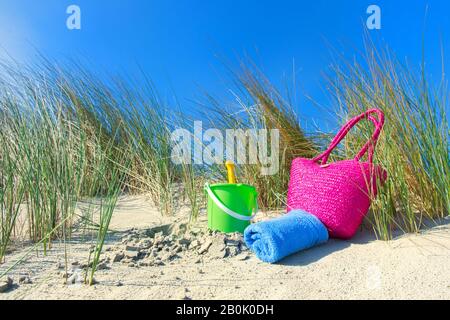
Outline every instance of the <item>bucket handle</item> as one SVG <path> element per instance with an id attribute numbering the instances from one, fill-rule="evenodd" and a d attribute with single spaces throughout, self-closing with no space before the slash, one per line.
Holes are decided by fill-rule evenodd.
<path id="1" fill-rule="evenodd" d="M 216 196 L 212 191 L 208 183 L 207 184 L 206 182 L 204 187 L 209 196 L 220 209 L 229 215 L 239 220 L 248 221 L 252 220 L 255 216 L 258 210 L 258 206 L 256 201 L 255 203 L 254 214 L 250 216 L 246 216 L 235 212 L 224 205 Z"/>

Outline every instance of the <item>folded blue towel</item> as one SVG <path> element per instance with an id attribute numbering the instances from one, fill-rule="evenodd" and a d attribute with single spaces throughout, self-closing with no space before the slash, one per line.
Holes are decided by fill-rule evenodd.
<path id="1" fill-rule="evenodd" d="M 318 218 L 313 215 L 301 210 L 294 210 L 278 218 L 252 224 L 247 227 L 244 232 L 244 240 L 247 245 L 256 255 L 261 261 L 272 263 L 276 262 L 289 255 L 325 242 L 328 240 L 328 232 L 326 228 Z"/>

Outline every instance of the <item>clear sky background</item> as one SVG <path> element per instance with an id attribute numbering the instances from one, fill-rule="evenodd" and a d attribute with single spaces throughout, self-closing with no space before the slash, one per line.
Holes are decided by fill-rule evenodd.
<path id="1" fill-rule="evenodd" d="M 450 52 L 450 0 L 374 1 L 357 0 L 259 1 L 213 0 L 125 0 L 0 0 L 0 46 L 18 60 L 33 60 L 37 49 L 56 60 L 71 57 L 82 57 L 90 62 L 90 66 L 95 69 L 130 73 L 137 72 L 137 64 L 153 79 L 161 94 L 169 98 L 174 92 L 185 108 L 191 108 L 190 100 L 199 95 L 199 87 L 219 96 L 226 94 L 227 87 L 220 75 L 222 63 L 215 55 L 224 56 L 235 62 L 238 55 L 249 54 L 275 84 L 280 85 L 291 74 L 294 60 L 299 96 L 307 94 L 326 106 L 328 102 L 324 92 L 325 82 L 323 75 L 331 64 L 330 45 L 337 48 L 348 57 L 352 57 L 363 44 L 363 35 L 367 16 L 366 9 L 371 3 L 380 6 L 382 13 L 382 30 L 370 31 L 372 36 L 382 40 L 393 49 L 399 58 L 408 58 L 411 65 L 419 67 L 422 56 L 422 37 L 425 36 L 426 53 L 425 58 L 429 73 L 440 79 L 442 55 L 440 51 Z M 81 9 L 81 30 L 67 30 L 66 25 L 66 7 L 76 3 Z M 304 98 L 299 98 L 300 114 L 310 121 L 315 120 L 327 127 L 326 119 Z"/>

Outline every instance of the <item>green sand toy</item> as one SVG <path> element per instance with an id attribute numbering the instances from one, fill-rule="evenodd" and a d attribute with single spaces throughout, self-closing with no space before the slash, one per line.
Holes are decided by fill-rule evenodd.
<path id="1" fill-rule="evenodd" d="M 226 165 L 228 170 L 228 179 L 230 183 L 214 184 L 205 184 L 205 190 L 208 196 L 207 210 L 208 216 L 208 228 L 212 230 L 216 230 L 227 233 L 236 232 L 243 233 L 244 230 L 250 223 L 257 211 L 257 193 L 255 187 L 245 184 L 235 184 L 234 165 L 227 161 Z"/>

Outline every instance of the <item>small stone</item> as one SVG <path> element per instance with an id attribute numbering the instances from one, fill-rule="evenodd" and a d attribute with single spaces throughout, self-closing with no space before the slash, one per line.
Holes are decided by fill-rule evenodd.
<path id="1" fill-rule="evenodd" d="M 185 288 L 180 288 L 177 293 L 177 298 L 183 300 L 191 300 L 191 299 L 188 295 L 189 291 L 190 293 L 189 289 Z"/>
<path id="2" fill-rule="evenodd" d="M 79 274 L 75 273 L 73 274 L 67 278 L 67 284 L 75 284 L 78 279 L 78 275 Z"/>
<path id="3" fill-rule="evenodd" d="M 120 261 L 120 262 L 124 264 L 128 264 L 132 262 L 134 260 L 127 258 L 125 258 Z"/>
<path id="4" fill-rule="evenodd" d="M 149 256 L 147 259 L 148 260 L 150 260 L 154 262 L 154 261 L 161 260 L 161 261 L 164 260 L 168 260 L 170 255 L 170 253 L 162 252 L 161 252 L 155 257 L 154 257 L 150 255 Z"/>
<path id="5" fill-rule="evenodd" d="M 6 279 L 7 280 L 0 280 L 0 293 L 3 293 L 7 291 L 11 288 L 12 288 L 13 284 L 13 280 L 12 278 L 8 276 Z"/>
<path id="6" fill-rule="evenodd" d="M 136 245 L 127 245 L 125 248 L 126 251 L 139 251 L 140 249 L 140 247 Z"/>
<path id="7" fill-rule="evenodd" d="M 230 252 L 229 248 L 225 248 L 221 253 L 216 256 L 218 258 L 222 259 L 227 257 L 231 254 L 228 252 Z"/>
<path id="8" fill-rule="evenodd" d="M 125 251 L 124 255 L 125 255 L 126 258 L 134 260 L 137 260 L 139 256 L 139 251 Z"/>
<path id="9" fill-rule="evenodd" d="M 157 260 L 166 261 L 170 261 L 174 260 L 178 258 L 181 258 L 176 254 L 174 254 L 170 252 L 166 252 L 160 256 L 156 258 Z"/>
<path id="10" fill-rule="evenodd" d="M 19 284 L 31 284 L 32 282 L 29 276 L 20 276 L 19 279 Z"/>
<path id="11" fill-rule="evenodd" d="M 93 261 L 89 262 L 89 264 L 85 263 L 80 264 L 80 265 L 77 267 L 81 269 L 85 269 L 89 266 L 90 267 L 92 267 L 93 262 L 91 262 Z"/>
<path id="12" fill-rule="evenodd" d="M 158 244 L 164 240 L 163 233 L 161 232 L 157 232 L 154 236 L 154 243 L 157 244 Z"/>
<path id="13" fill-rule="evenodd" d="M 117 281 L 113 284 L 118 287 L 123 286 L 123 283 L 121 281 Z"/>
<path id="14" fill-rule="evenodd" d="M 176 223 L 172 228 L 171 232 L 175 235 L 180 236 L 186 233 L 188 225 L 186 224 L 188 223 Z"/>
<path id="15" fill-rule="evenodd" d="M 227 253 L 228 258 L 229 257 L 232 257 L 237 256 L 240 252 L 240 251 L 239 247 L 234 247 L 234 246 L 232 247 L 228 247 L 227 250 L 228 255 Z"/>
<path id="16" fill-rule="evenodd" d="M 177 240 L 177 244 L 181 246 L 189 246 L 190 242 L 191 243 L 190 239 L 189 239 L 185 237 L 182 238 Z"/>
<path id="17" fill-rule="evenodd" d="M 208 251 L 208 255 L 212 258 L 217 259 L 221 259 L 225 257 L 227 253 L 226 251 L 226 247 L 223 239 L 217 239 L 217 238 L 213 240 L 213 244 L 210 247 Z"/>
<path id="18" fill-rule="evenodd" d="M 198 247 L 199 245 L 200 247 L 200 242 L 197 240 L 195 240 L 191 242 L 189 246 L 189 249 L 194 249 Z"/>
<path id="19" fill-rule="evenodd" d="M 140 247 L 143 249 L 149 249 L 153 244 L 153 243 L 151 239 L 147 239 L 140 242 Z"/>
<path id="20" fill-rule="evenodd" d="M 107 263 L 105 262 L 100 262 L 97 266 L 96 270 L 103 270 L 108 269 Z"/>
<path id="21" fill-rule="evenodd" d="M 137 267 L 147 267 L 152 265 L 154 263 L 151 261 L 139 261 L 137 265 L 139 266 Z"/>
<path id="22" fill-rule="evenodd" d="M 229 246 L 233 246 L 237 247 L 239 246 L 241 242 L 239 240 L 227 239 L 226 241 L 226 245 Z"/>
<path id="23" fill-rule="evenodd" d="M 201 233 L 201 229 L 198 227 L 191 227 L 190 232 L 191 234 L 195 236 L 200 234 Z"/>
<path id="24" fill-rule="evenodd" d="M 242 252 L 246 252 L 250 250 L 249 249 L 245 244 L 246 243 L 241 243 L 240 249 Z"/>
<path id="25" fill-rule="evenodd" d="M 138 233 L 139 237 L 142 238 L 148 237 L 148 230 L 139 230 Z"/>
<path id="26" fill-rule="evenodd" d="M 74 266 L 79 266 L 80 265 L 79 261 L 75 260 L 71 262 L 71 265 Z"/>
<path id="27" fill-rule="evenodd" d="M 227 238 L 231 240 L 241 240 L 242 238 L 242 234 L 241 234 L 237 232 L 234 233 L 228 234 L 227 233 Z"/>
<path id="28" fill-rule="evenodd" d="M 209 248 L 212 244 L 212 242 L 209 238 L 208 241 L 207 239 L 199 249 L 198 252 L 199 254 L 203 254 L 207 252 Z"/>
<path id="29" fill-rule="evenodd" d="M 157 249 L 153 249 L 150 254 L 151 257 L 157 257 L 158 255 L 158 250 Z"/>
<path id="30" fill-rule="evenodd" d="M 166 264 L 164 262 L 160 260 L 157 260 L 153 263 L 157 266 L 163 266 Z"/>
<path id="31" fill-rule="evenodd" d="M 182 251 L 182 247 L 178 245 L 176 245 L 173 247 L 171 252 L 175 254 L 176 253 L 178 253 Z"/>
<path id="32" fill-rule="evenodd" d="M 179 255 L 175 254 L 173 254 L 171 253 L 168 259 L 170 261 L 171 261 L 181 258 Z"/>
<path id="33" fill-rule="evenodd" d="M 238 259 L 241 261 L 244 261 L 249 259 L 251 257 L 247 254 L 243 255 L 240 255 Z"/>

